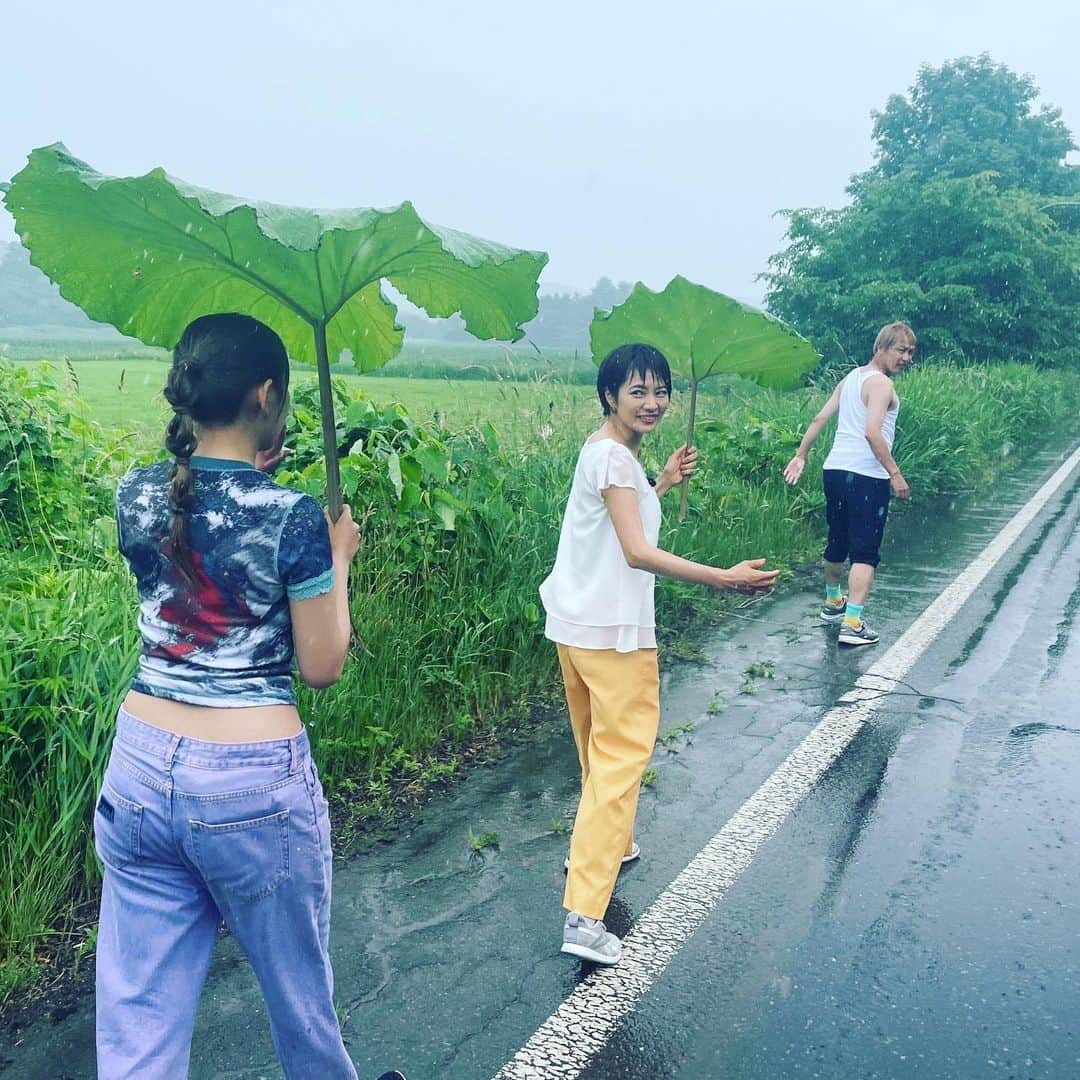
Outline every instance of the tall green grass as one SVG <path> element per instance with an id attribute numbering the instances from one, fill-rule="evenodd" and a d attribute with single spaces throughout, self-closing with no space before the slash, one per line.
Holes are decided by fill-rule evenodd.
<path id="1" fill-rule="evenodd" d="M 396 781 L 453 767 L 448 747 L 528 713 L 530 702 L 556 684 L 554 653 L 544 638 L 536 588 L 551 566 L 577 450 L 598 419 L 589 388 L 517 386 L 517 395 L 497 383 L 467 384 L 474 402 L 486 393 L 488 426 L 435 420 L 420 423 L 358 395 L 351 380 L 342 387 L 341 431 L 358 452 L 343 462 L 356 518 L 364 519 L 362 547 L 353 568 L 352 609 L 362 638 L 336 687 L 317 693 L 302 687 L 298 695 L 327 787 L 360 808 L 378 806 Z M 0 967 L 0 998 L 43 968 L 38 959 L 72 939 L 76 915 L 95 895 L 98 871 L 88 841 L 93 794 L 103 769 L 114 713 L 137 659 L 135 590 L 111 537 L 107 498 L 121 469 L 155 454 L 156 433 L 127 440 L 94 425 L 57 374 L 14 376 L 12 366 L 0 364 L 0 404 L 9 406 L 8 426 L 0 431 Z M 690 516 L 680 527 L 669 505 L 662 543 L 689 557 L 725 565 L 754 554 L 787 568 L 816 557 L 823 537 L 822 498 L 814 473 L 830 443 L 825 432 L 801 487 L 788 489 L 780 473 L 825 394 L 814 390 L 782 395 L 733 381 L 707 399 L 699 432 L 703 465 L 693 483 Z M 896 453 L 916 497 L 974 487 L 1011 457 L 1050 436 L 1080 403 L 1080 379 L 1012 367 L 914 370 L 897 383 L 902 399 Z M 658 587 L 658 621 L 666 641 L 715 612 L 718 596 L 673 582 Z M 317 431 L 306 426 L 302 385 L 290 437 L 296 481 L 318 490 Z M 653 473 L 682 438 L 682 416 L 673 415 L 644 455 Z M 16 377 L 23 413 L 10 413 Z M 391 458 L 396 456 L 403 493 L 398 497 Z M 37 377 L 43 390 L 26 390 Z"/>

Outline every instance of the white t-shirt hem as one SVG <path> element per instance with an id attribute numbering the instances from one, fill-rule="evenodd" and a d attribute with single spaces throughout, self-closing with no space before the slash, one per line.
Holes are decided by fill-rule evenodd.
<path id="1" fill-rule="evenodd" d="M 610 626 L 584 626 L 564 621 L 548 613 L 545 625 L 545 637 L 556 643 L 579 648 L 599 650 L 612 649 L 621 653 L 633 652 L 642 649 L 657 649 L 655 626 L 622 625 Z"/>

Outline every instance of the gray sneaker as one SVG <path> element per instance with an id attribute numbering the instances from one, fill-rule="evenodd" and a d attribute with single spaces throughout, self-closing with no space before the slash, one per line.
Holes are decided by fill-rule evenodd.
<path id="1" fill-rule="evenodd" d="M 826 600 L 823 604 L 821 609 L 820 616 L 822 621 L 828 623 L 835 623 L 843 618 L 847 609 L 847 599 L 845 595 L 839 604 L 834 604 Z"/>
<path id="2" fill-rule="evenodd" d="M 616 965 L 620 959 L 622 946 L 618 937 L 607 931 L 603 921 L 586 917 L 575 912 L 569 912 L 566 918 L 561 951 L 601 965 Z"/>
<path id="3" fill-rule="evenodd" d="M 861 621 L 859 627 L 853 627 L 846 623 L 841 628 L 838 638 L 838 644 L 846 646 L 856 646 L 873 645 L 879 642 L 879 635 L 868 627 L 865 621 Z"/>

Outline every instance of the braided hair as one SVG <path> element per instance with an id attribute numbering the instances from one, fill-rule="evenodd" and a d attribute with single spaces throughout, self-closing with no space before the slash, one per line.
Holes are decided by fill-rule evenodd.
<path id="1" fill-rule="evenodd" d="M 175 459 L 169 490 L 170 524 L 166 551 L 172 563 L 182 576 L 193 584 L 196 577 L 190 542 L 187 512 L 194 498 L 194 476 L 189 462 L 197 446 L 196 427 L 224 427 L 236 422 L 252 404 L 252 391 L 269 378 L 282 401 L 286 395 L 289 379 L 288 357 L 282 341 L 273 330 L 250 316 L 229 313 L 201 316 L 188 325 L 173 352 L 173 361 L 163 394 L 175 413 L 166 426 L 165 446 Z"/>

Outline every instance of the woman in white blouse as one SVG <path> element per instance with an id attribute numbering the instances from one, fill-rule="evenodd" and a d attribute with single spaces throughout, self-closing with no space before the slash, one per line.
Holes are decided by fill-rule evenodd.
<path id="1" fill-rule="evenodd" d="M 641 777 L 652 752 L 659 723 L 659 694 L 653 595 L 656 574 L 723 589 L 750 590 L 771 588 L 778 573 L 759 569 L 765 559 L 747 560 L 727 570 L 693 562 L 657 548 L 661 518 L 659 498 L 695 471 L 697 451 L 684 445 L 672 455 L 653 486 L 637 459 L 641 438 L 655 429 L 668 408 L 672 387 L 669 365 L 661 352 L 645 344 L 628 344 L 613 350 L 598 367 L 597 390 L 605 420 L 581 448 L 562 525 L 555 566 L 539 590 L 546 612 L 545 635 L 557 644 L 569 712 L 582 770 L 582 792 L 572 837 L 563 905 L 567 910 L 561 951 L 603 964 L 617 964 L 622 944 L 602 923 L 620 866 L 640 856 L 632 833 Z"/>

